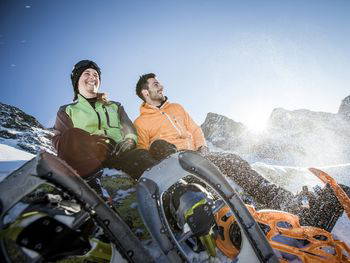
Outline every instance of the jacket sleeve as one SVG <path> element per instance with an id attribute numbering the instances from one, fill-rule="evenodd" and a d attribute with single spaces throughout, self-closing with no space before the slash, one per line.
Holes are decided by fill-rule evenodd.
<path id="1" fill-rule="evenodd" d="M 191 134 L 194 141 L 195 149 L 197 150 L 202 146 L 206 146 L 206 142 L 202 131 L 201 127 L 197 125 L 186 111 L 180 106 L 181 107 L 185 117 L 185 124 L 187 129 Z"/>
<path id="2" fill-rule="evenodd" d="M 60 140 L 64 132 L 74 127 L 73 123 L 71 119 L 65 111 L 65 106 L 62 106 L 57 113 L 56 119 L 54 127 L 54 136 L 52 137 L 52 141 L 53 145 L 57 152 L 59 152 L 59 150 Z"/>
<path id="3" fill-rule="evenodd" d="M 124 136 L 124 139 L 131 139 L 135 141 L 136 144 L 138 140 L 137 137 L 137 133 L 135 128 L 132 122 L 125 111 L 123 107 L 119 102 L 118 104 L 118 112 L 121 123 L 121 129 Z"/>
<path id="4" fill-rule="evenodd" d="M 147 149 L 148 150 L 150 146 L 150 143 L 149 136 L 146 130 L 142 128 L 138 120 L 137 119 L 134 123 L 135 126 L 137 131 L 138 139 L 137 148 L 143 149 Z"/>

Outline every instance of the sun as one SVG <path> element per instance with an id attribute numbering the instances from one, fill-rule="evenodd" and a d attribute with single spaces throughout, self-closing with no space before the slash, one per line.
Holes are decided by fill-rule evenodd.
<path id="1" fill-rule="evenodd" d="M 249 115 L 244 118 L 243 123 L 248 129 L 250 131 L 253 133 L 258 134 L 262 133 L 266 130 L 267 126 L 267 119 L 266 117 L 261 115 L 262 114 L 258 114 L 256 115 Z"/>

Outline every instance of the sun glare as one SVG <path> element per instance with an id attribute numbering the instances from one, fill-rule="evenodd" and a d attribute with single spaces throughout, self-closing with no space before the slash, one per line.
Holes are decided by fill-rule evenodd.
<path id="1" fill-rule="evenodd" d="M 247 117 L 243 122 L 244 125 L 252 132 L 256 134 L 260 134 L 261 133 L 266 129 L 267 125 L 267 119 L 261 116 L 247 116 Z"/>

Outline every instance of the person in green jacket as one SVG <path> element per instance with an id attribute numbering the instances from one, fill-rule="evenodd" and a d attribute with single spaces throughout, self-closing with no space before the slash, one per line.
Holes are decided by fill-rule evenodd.
<path id="1" fill-rule="evenodd" d="M 118 169 L 124 171 L 135 179 L 138 179 L 147 168 L 152 166 L 156 162 L 150 155 L 147 150 L 136 149 L 137 139 L 136 131 L 131 121 L 120 103 L 108 100 L 106 94 L 98 92 L 101 80 L 101 71 L 97 64 L 90 60 L 82 60 L 75 65 L 71 74 L 71 79 L 74 92 L 74 99 L 73 103 L 61 106 L 58 112 L 54 128 L 55 135 L 52 140 L 59 157 L 64 160 L 77 171 L 80 176 L 87 179 L 92 176 L 105 167 Z"/>

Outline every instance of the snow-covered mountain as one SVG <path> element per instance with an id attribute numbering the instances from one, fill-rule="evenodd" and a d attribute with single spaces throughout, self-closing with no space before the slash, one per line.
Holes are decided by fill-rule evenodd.
<path id="1" fill-rule="evenodd" d="M 291 111 L 280 108 L 274 109 L 270 116 L 266 130 L 258 135 L 249 131 L 243 124 L 234 121 L 226 117 L 213 113 L 209 113 L 202 127 L 205 136 L 210 145 L 215 149 L 234 152 L 251 162 L 258 161 L 273 164 L 299 166 L 317 166 L 334 165 L 350 162 L 350 95 L 342 101 L 338 113 L 316 112 L 304 109 Z"/>
<path id="2" fill-rule="evenodd" d="M 33 154 L 36 154 L 38 151 L 43 150 L 53 153 L 54 149 L 51 143 L 51 137 L 53 136 L 53 132 L 48 129 L 44 128 L 33 116 L 27 114 L 21 110 L 13 106 L 1 103 L 0 104 L 0 144 L 12 146 L 18 149 L 24 150 Z"/>

